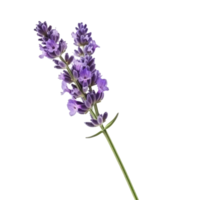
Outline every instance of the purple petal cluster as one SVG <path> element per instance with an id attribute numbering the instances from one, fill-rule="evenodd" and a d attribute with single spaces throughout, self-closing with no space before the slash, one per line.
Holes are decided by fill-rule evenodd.
<path id="1" fill-rule="evenodd" d="M 78 57 L 84 55 L 92 55 L 96 54 L 97 50 L 102 48 L 102 46 L 94 39 L 93 32 L 91 32 L 88 24 L 84 22 L 80 21 L 82 22 L 77 22 L 75 28 L 74 26 L 74 31 L 70 31 L 69 35 L 72 40 L 72 45 L 78 49 L 72 51 L 74 55 Z"/>
<path id="2" fill-rule="evenodd" d="M 46 22 L 39 22 L 34 30 L 36 31 L 38 36 L 41 43 L 39 46 L 42 53 L 39 57 L 41 58 L 46 57 L 50 58 L 55 64 L 54 68 L 63 70 L 58 77 L 62 81 L 61 84 L 62 91 L 61 94 L 68 93 L 73 97 L 68 101 L 67 106 L 70 112 L 71 117 L 77 113 L 82 114 L 86 114 L 89 110 L 93 108 L 94 104 L 101 102 L 104 97 L 104 92 L 108 90 L 107 84 L 107 80 L 102 78 L 101 73 L 96 69 L 95 58 L 93 58 L 94 51 L 99 47 L 96 42 L 92 39 L 91 35 L 88 31 L 87 25 L 82 23 L 78 23 L 78 27 L 75 28 L 77 32 L 73 32 L 72 35 L 76 48 L 74 51 L 74 56 L 70 56 L 67 52 L 62 58 L 62 54 L 67 50 L 67 45 L 65 41 L 61 39 L 59 34 L 56 29 L 52 29 L 52 26 L 48 26 Z M 87 125 L 92 127 L 101 125 L 106 119 L 108 114 L 107 112 L 102 115 L 100 115 L 95 119 L 91 119 L 91 122 L 86 123 Z M 94 90 L 93 86 L 97 86 L 97 91 Z M 79 97 L 81 101 L 76 101 Z"/>
<path id="3" fill-rule="evenodd" d="M 89 43 L 92 39 L 91 37 L 91 33 L 88 33 L 88 29 L 86 23 L 84 26 L 83 23 L 78 23 L 78 27 L 76 27 L 76 33 L 74 33 L 73 31 L 72 36 L 74 39 L 74 44 L 77 46 L 83 46 L 89 44 Z"/>
<path id="4" fill-rule="evenodd" d="M 92 55 L 97 47 L 99 47 L 93 39 L 91 42 L 90 40 L 90 43 L 84 47 L 84 53 L 87 55 Z"/>
<path id="5" fill-rule="evenodd" d="M 109 90 L 109 88 L 107 86 L 107 81 L 108 80 L 99 78 L 97 81 L 98 90 L 101 92 Z"/>
<path id="6" fill-rule="evenodd" d="M 104 97 L 104 93 L 103 92 L 99 92 L 95 93 L 94 89 L 93 91 L 90 91 L 87 95 L 87 97 L 85 101 L 84 102 L 86 106 L 86 107 L 91 108 L 95 103 L 99 103 Z"/>
<path id="7" fill-rule="evenodd" d="M 64 58 L 64 60 L 65 62 L 62 61 L 57 59 L 53 59 L 52 62 L 54 64 L 52 68 L 58 70 L 66 70 L 66 65 L 70 65 L 74 59 L 74 56 L 70 55 L 70 54 L 69 52 L 65 52 L 63 56 Z"/>
<path id="8" fill-rule="evenodd" d="M 68 65 L 72 63 L 71 62 L 74 60 L 74 56 L 71 56 L 71 58 L 67 52 L 65 55 L 65 60 Z"/>
<path id="9" fill-rule="evenodd" d="M 72 81 L 72 80 L 68 72 L 64 70 L 63 69 L 63 73 L 61 73 L 58 77 L 59 79 L 67 83 L 71 83 Z"/>
<path id="10" fill-rule="evenodd" d="M 39 40 L 42 43 L 39 45 L 41 52 L 42 50 L 42 54 L 39 56 L 40 58 L 47 57 L 51 59 L 58 57 L 64 53 L 67 48 L 67 45 L 65 41 L 61 39 L 60 40 L 60 35 L 57 31 L 57 30 L 51 28 L 53 27 L 49 26 L 48 26 L 46 22 L 43 22 L 43 23 L 39 21 L 39 22 L 34 30 L 36 31 L 38 36 L 40 37 Z"/>
<path id="11" fill-rule="evenodd" d="M 59 69 L 63 69 L 66 68 L 66 64 L 61 61 L 55 60 L 53 60 L 56 65 L 55 68 Z"/>
<path id="12" fill-rule="evenodd" d="M 94 127 L 99 126 L 103 124 L 103 122 L 105 122 L 108 116 L 108 113 L 106 112 L 102 115 L 100 115 L 96 118 L 98 119 L 93 119 L 92 117 L 91 122 L 85 122 L 86 125 L 90 127 Z"/>
<path id="13" fill-rule="evenodd" d="M 70 111 L 70 115 L 72 116 L 76 114 L 76 112 L 81 113 L 79 114 L 84 114 L 88 112 L 88 108 L 84 105 L 85 104 L 79 101 L 77 101 L 73 99 L 69 99 L 68 102 L 67 106 Z"/>

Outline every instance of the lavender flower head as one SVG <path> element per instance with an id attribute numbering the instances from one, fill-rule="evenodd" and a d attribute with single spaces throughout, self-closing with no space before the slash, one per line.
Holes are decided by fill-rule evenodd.
<path id="1" fill-rule="evenodd" d="M 82 114 L 86 114 L 89 110 L 91 114 L 93 107 L 97 106 L 97 104 L 103 100 L 104 96 L 104 92 L 108 90 L 107 83 L 106 79 L 101 79 L 102 76 L 98 69 L 96 70 L 95 58 L 92 57 L 95 51 L 100 46 L 91 38 L 92 33 L 88 31 L 87 25 L 82 23 L 78 23 L 78 25 L 75 29 L 77 30 L 71 34 L 74 40 L 74 45 L 78 48 L 74 50 L 74 56 L 71 56 L 66 52 L 63 58 L 62 54 L 67 50 L 67 43 L 62 39 L 60 39 L 60 33 L 56 29 L 52 29 L 52 26 L 48 26 L 46 22 L 39 22 L 34 30 L 36 31 L 38 36 L 41 43 L 39 46 L 42 53 L 39 57 L 42 58 L 46 57 L 51 59 L 54 63 L 56 69 L 61 69 L 63 70 L 58 77 L 61 81 L 62 95 L 68 93 L 71 97 L 68 102 L 67 106 L 70 112 L 70 117 L 77 113 Z M 108 114 L 105 111 L 104 115 L 100 115 L 97 113 L 93 113 L 93 117 L 90 122 L 86 123 L 88 126 L 92 127 L 101 125 L 106 119 Z M 92 87 L 96 85 L 98 89 L 96 92 Z M 75 100 L 80 98 L 80 101 Z"/>
<path id="2" fill-rule="evenodd" d="M 41 52 L 42 50 L 42 54 L 39 56 L 40 58 L 47 57 L 51 59 L 61 56 L 65 51 L 67 49 L 67 45 L 66 42 L 61 39 L 59 41 L 60 35 L 57 31 L 57 30 L 51 28 L 53 27 L 49 26 L 49 28 L 46 22 L 42 23 L 39 20 L 39 22 L 34 30 L 36 31 L 38 36 L 40 37 L 39 41 L 43 42 L 39 45 Z"/>

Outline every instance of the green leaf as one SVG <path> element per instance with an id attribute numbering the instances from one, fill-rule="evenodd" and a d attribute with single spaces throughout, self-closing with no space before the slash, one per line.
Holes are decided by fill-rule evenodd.
<path id="1" fill-rule="evenodd" d="M 119 119 L 121 115 L 121 114 L 119 111 L 118 113 L 116 112 L 114 116 L 113 115 L 112 119 L 109 120 L 107 124 L 105 124 L 104 128 L 105 130 L 109 130 L 116 124 Z"/>
<path id="2" fill-rule="evenodd" d="M 83 136 L 83 139 L 93 139 L 98 137 L 104 132 L 101 130 L 99 130 L 97 131 L 91 135 L 87 136 Z"/>

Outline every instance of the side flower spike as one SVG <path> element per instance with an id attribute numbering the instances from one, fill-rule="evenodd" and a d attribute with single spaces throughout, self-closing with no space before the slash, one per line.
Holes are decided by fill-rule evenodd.
<path id="1" fill-rule="evenodd" d="M 61 40 L 59 43 L 59 45 L 58 49 L 54 48 L 54 50 L 51 50 L 51 48 L 47 48 L 47 46 L 43 47 L 45 48 L 45 52 L 47 53 L 47 56 L 45 56 L 51 59 L 53 59 L 62 55 L 62 53 L 64 53 L 67 48 L 67 45 L 65 41 Z"/>
<path id="2" fill-rule="evenodd" d="M 85 122 L 86 125 L 90 127 L 94 127 L 102 125 L 106 120 L 108 116 L 108 113 L 106 112 L 102 115 L 100 115 L 96 118 L 98 119 L 93 119 L 92 117 L 91 122 Z"/>
<path id="3" fill-rule="evenodd" d="M 71 65 L 71 63 L 74 59 L 74 57 L 72 56 L 70 57 L 67 52 L 65 55 L 65 60 L 69 66 L 70 63 Z"/>
<path id="4" fill-rule="evenodd" d="M 37 24 L 35 29 L 33 30 L 36 31 L 38 36 L 41 37 L 46 37 L 47 36 L 47 32 L 51 30 L 52 27 L 50 25 L 49 28 L 46 22 L 43 22 L 43 23 L 39 21 L 39 23 Z M 40 41 L 42 40 L 40 39 L 39 39 Z"/>
<path id="5" fill-rule="evenodd" d="M 58 77 L 59 79 L 65 81 L 67 83 L 71 83 L 72 81 L 72 80 L 68 72 L 64 70 L 63 69 L 63 73 L 61 73 Z"/>
<path id="6" fill-rule="evenodd" d="M 53 60 L 56 65 L 54 68 L 61 69 L 65 69 L 66 67 L 65 63 L 61 61 L 55 60 Z"/>

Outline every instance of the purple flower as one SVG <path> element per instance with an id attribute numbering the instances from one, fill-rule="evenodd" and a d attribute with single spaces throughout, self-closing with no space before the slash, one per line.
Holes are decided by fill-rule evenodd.
<path id="1" fill-rule="evenodd" d="M 63 73 L 61 73 L 58 77 L 59 79 L 64 81 L 68 83 L 71 83 L 72 81 L 70 76 L 68 72 L 64 70 L 63 69 Z"/>
<path id="2" fill-rule="evenodd" d="M 71 94 L 71 87 L 68 85 L 61 83 L 60 82 L 59 87 L 61 91 L 58 91 L 58 96 L 65 96 L 67 94 L 69 96 L 73 96 L 69 94 Z"/>
<path id="3" fill-rule="evenodd" d="M 89 44 L 89 42 L 93 39 L 89 36 L 91 36 L 91 33 L 87 33 L 88 29 L 87 30 L 87 25 L 85 24 L 84 26 L 83 23 L 78 23 L 78 27 L 76 27 L 76 31 L 77 30 L 75 34 L 73 31 L 72 36 L 74 40 L 74 44 L 77 46 L 83 46 Z"/>
<path id="4" fill-rule="evenodd" d="M 92 74 L 91 82 L 91 86 L 96 85 L 97 84 L 97 80 L 101 78 L 101 75 L 99 71 L 98 70 L 94 70 L 96 71 Z"/>
<path id="5" fill-rule="evenodd" d="M 70 116 L 72 116 L 76 114 L 76 112 L 80 113 L 81 114 L 85 114 L 88 110 L 88 108 L 81 102 L 77 101 L 73 99 L 69 99 L 67 106 L 70 111 Z"/>
<path id="6" fill-rule="evenodd" d="M 76 100 L 70 99 L 69 100 L 67 106 L 70 111 L 70 116 L 71 116 L 75 115 L 78 110 L 80 107 L 81 106 L 77 104 Z"/>
<path id="7" fill-rule="evenodd" d="M 103 111 L 101 114 L 103 121 L 103 123 L 107 122 L 110 118 L 110 112 L 108 111 Z"/>
<path id="8" fill-rule="evenodd" d="M 74 31 L 70 31 L 69 34 L 70 37 L 74 43 L 77 43 L 76 36 L 76 32 Z"/>
<path id="9" fill-rule="evenodd" d="M 65 70 L 58 72 L 57 76 L 56 77 L 56 78 L 59 82 L 60 80 L 59 87 L 61 91 L 60 95 L 59 93 L 60 97 L 62 94 L 62 96 L 66 95 L 66 94 L 70 96 L 71 92 L 70 83 L 71 85 L 72 81 L 67 71 Z"/>
<path id="10" fill-rule="evenodd" d="M 108 117 L 108 113 L 106 112 L 102 115 L 100 115 L 96 118 L 98 119 L 93 119 L 92 117 L 91 122 L 85 122 L 86 125 L 90 127 L 95 127 L 101 125 L 105 122 L 107 117 Z"/>
<path id="11" fill-rule="evenodd" d="M 47 57 L 51 59 L 53 59 L 59 56 L 63 53 L 64 53 L 67 48 L 67 46 L 66 42 L 61 39 L 59 42 L 60 34 L 55 29 L 51 29 L 51 26 L 48 27 L 46 22 L 43 23 L 39 22 L 39 23 L 34 30 L 36 31 L 38 36 L 41 38 L 38 40 L 42 42 L 42 45 L 40 45 L 40 50 L 42 51 L 42 55 L 39 56 L 40 58 Z M 42 46 L 43 45 L 45 46 Z"/>
<path id="12" fill-rule="evenodd" d="M 42 44 L 45 44 L 44 47 L 45 50 L 52 53 L 53 52 L 58 50 L 59 46 L 59 43 L 58 45 L 60 38 L 60 32 L 56 29 L 55 29 L 51 32 L 53 33 L 49 36 L 48 40 L 44 43 Z"/>
<path id="13" fill-rule="evenodd" d="M 58 76 L 57 74 L 56 78 L 59 82 L 60 80 L 59 87 L 61 91 L 59 94 L 59 96 L 65 96 L 66 94 L 70 97 L 80 98 L 82 95 L 81 91 L 76 87 L 77 86 L 73 84 L 70 76 L 66 70 L 62 70 L 64 71 L 58 72 Z"/>
<path id="14" fill-rule="evenodd" d="M 65 60 L 68 64 L 69 65 L 74 59 L 74 57 L 72 55 L 71 58 L 67 52 L 65 55 Z"/>
<path id="15" fill-rule="evenodd" d="M 40 54 L 37 55 L 37 57 L 39 60 L 43 60 L 47 58 L 48 57 L 46 51 L 45 52 L 43 47 L 39 42 L 37 45 L 37 50 L 40 51 Z"/>
<path id="16" fill-rule="evenodd" d="M 85 25 L 87 24 L 83 25 L 82 21 L 81 23 L 78 23 L 78 28 L 76 28 L 77 32 L 79 35 L 83 35 L 87 33 L 88 29 L 87 30 L 87 25 Z"/>
<path id="17" fill-rule="evenodd" d="M 85 55 L 92 55 L 97 47 L 99 47 L 93 39 L 91 42 L 90 40 L 90 43 L 86 46 L 84 47 L 84 51 Z"/>
<path id="18" fill-rule="evenodd" d="M 75 69 L 76 71 L 80 71 L 83 65 L 82 62 L 78 61 L 80 60 L 75 60 L 74 58 L 73 63 L 72 69 Z"/>
<path id="19" fill-rule="evenodd" d="M 104 79 L 99 78 L 97 81 L 98 90 L 101 92 L 106 91 L 110 90 L 109 89 L 107 86 L 107 81 L 108 80 Z"/>
<path id="20" fill-rule="evenodd" d="M 47 32 L 51 30 L 52 27 L 50 25 L 49 28 L 46 22 L 41 23 L 39 20 L 39 24 L 37 24 L 35 29 L 34 29 L 37 33 L 38 36 L 43 37 L 47 36 Z"/>
<path id="21" fill-rule="evenodd" d="M 39 22 L 33 25 L 36 27 L 32 29 L 35 33 L 35 36 L 39 37 L 35 40 L 43 45 L 47 45 L 47 43 L 51 42 L 51 40 L 55 42 L 56 43 L 58 43 L 60 38 L 61 38 L 61 34 L 55 26 L 51 25 L 48 24 L 46 20 L 43 21 L 39 20 Z"/>
<path id="22" fill-rule="evenodd" d="M 46 59 L 51 61 L 60 57 L 64 52 L 68 50 L 69 46 L 67 41 L 62 38 L 61 38 L 59 43 L 57 44 L 59 45 L 57 49 L 57 50 L 52 52 L 52 48 L 48 48 L 48 44 L 47 46 L 45 46 L 39 43 L 37 44 L 38 50 L 38 51 L 42 52 L 36 57 L 41 60 L 42 60 Z"/>
<path id="23" fill-rule="evenodd" d="M 85 105 L 89 108 L 95 104 L 95 103 L 99 103 L 103 102 L 103 101 L 105 98 L 105 93 L 101 92 L 97 92 L 96 90 L 92 89 L 93 90 L 87 93 L 87 98 L 85 102 Z"/>
<path id="24" fill-rule="evenodd" d="M 66 66 L 65 63 L 61 62 L 63 61 L 53 60 L 56 65 L 55 68 L 59 69 L 63 69 L 67 67 Z"/>
<path id="25" fill-rule="evenodd" d="M 53 40 L 49 39 L 47 42 L 46 46 L 44 46 L 44 50 L 45 50 L 52 53 L 52 52 L 57 51 L 58 47 L 59 47 L 58 43 L 57 43 Z"/>
<path id="26" fill-rule="evenodd" d="M 80 72 L 79 79 L 80 82 L 86 82 L 91 79 L 91 73 L 87 68 L 83 68 Z"/>
<path id="27" fill-rule="evenodd" d="M 72 85 L 73 88 L 70 92 L 70 93 L 72 96 L 72 97 L 76 99 L 76 98 L 81 97 L 82 97 L 82 94 L 78 88 L 73 84 Z"/>
<path id="28" fill-rule="evenodd" d="M 81 62 L 83 67 L 87 67 L 91 72 L 94 72 L 95 68 L 95 58 L 91 58 L 93 57 L 91 56 L 86 55 L 86 56 L 80 58 L 80 62 Z"/>
<path id="29" fill-rule="evenodd" d="M 73 75 L 76 80 L 79 78 L 79 74 L 78 71 L 77 71 L 74 69 L 73 68 L 72 73 Z"/>
<path id="30" fill-rule="evenodd" d="M 79 47 L 78 46 L 78 50 L 74 50 L 74 55 L 80 57 L 84 56 L 84 54 L 83 50 Z"/>
<path id="31" fill-rule="evenodd" d="M 58 48 L 55 50 L 51 52 L 50 52 L 48 48 L 46 46 L 47 57 L 52 59 L 58 57 L 62 55 L 62 53 L 64 53 L 67 48 L 67 46 L 66 42 L 61 39 L 58 45 Z"/>

